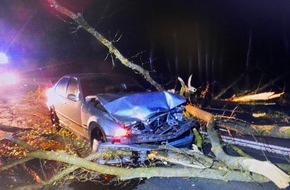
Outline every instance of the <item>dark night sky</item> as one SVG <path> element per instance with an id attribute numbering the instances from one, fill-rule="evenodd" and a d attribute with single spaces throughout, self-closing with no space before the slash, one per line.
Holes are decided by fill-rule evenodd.
<path id="1" fill-rule="evenodd" d="M 193 72 L 195 80 L 206 81 L 232 79 L 245 72 L 246 59 L 249 42 L 249 34 L 252 33 L 252 40 L 249 63 L 250 71 L 258 73 L 259 78 L 263 73 L 269 79 L 285 74 L 289 74 L 290 49 L 290 0 L 232 0 L 207 1 L 185 0 L 60 0 L 64 5 L 77 12 L 81 12 L 86 20 L 108 39 L 113 39 L 116 33 L 121 34 L 122 38 L 115 44 L 123 54 L 136 63 L 141 64 L 147 69 L 154 70 L 167 81 L 178 75 L 186 78 Z M 4 51 L 10 56 L 11 62 L 20 66 L 29 67 L 33 62 L 33 66 L 42 67 L 65 62 L 69 62 L 76 68 L 84 68 L 84 63 L 94 64 L 96 69 L 106 56 L 107 50 L 86 32 L 82 30 L 75 31 L 75 26 L 69 19 L 54 11 L 45 0 L 1 0 L 0 13 L 0 51 Z M 112 68 L 111 59 L 106 60 L 108 67 Z M 140 56 L 133 56 L 143 51 Z"/>

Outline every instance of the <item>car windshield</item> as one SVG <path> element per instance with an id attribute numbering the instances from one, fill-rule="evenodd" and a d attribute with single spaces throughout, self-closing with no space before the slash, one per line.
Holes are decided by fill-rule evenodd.
<path id="1" fill-rule="evenodd" d="M 144 92 L 145 90 L 142 86 L 137 83 L 134 79 L 127 77 L 121 76 L 117 76 L 111 75 L 113 76 L 97 76 L 86 78 L 81 80 L 81 84 L 84 97 L 91 95 L 101 94 L 108 93 L 117 93 Z"/>

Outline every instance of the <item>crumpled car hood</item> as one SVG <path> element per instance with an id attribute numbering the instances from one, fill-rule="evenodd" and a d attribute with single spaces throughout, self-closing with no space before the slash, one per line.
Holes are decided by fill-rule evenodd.
<path id="1" fill-rule="evenodd" d="M 157 113 L 167 112 L 173 108 L 185 103 L 186 99 L 181 96 L 164 91 L 162 92 L 148 92 L 144 93 L 128 94 L 124 96 L 124 94 L 104 94 L 96 96 L 100 102 L 108 112 L 110 114 L 116 119 L 123 122 L 130 122 L 138 120 L 144 121 Z"/>

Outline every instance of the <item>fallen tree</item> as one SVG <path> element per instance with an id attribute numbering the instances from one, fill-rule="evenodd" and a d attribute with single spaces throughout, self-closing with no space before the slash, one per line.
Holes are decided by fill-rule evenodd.
<path id="1" fill-rule="evenodd" d="M 153 160 L 159 160 L 182 166 L 183 167 L 166 168 L 162 167 L 130 168 L 130 169 L 117 166 L 101 165 L 96 163 L 95 160 L 99 158 L 109 158 L 112 154 L 112 152 L 98 152 L 83 158 L 63 152 L 47 151 L 37 151 L 26 143 L 16 138 L 11 137 L 8 139 L 30 150 L 24 158 L 1 166 L 1 171 L 7 170 L 17 165 L 25 163 L 30 160 L 37 158 L 47 160 L 52 160 L 69 164 L 71 165 L 61 171 L 47 181 L 42 180 L 38 180 L 39 184 L 33 185 L 33 188 L 38 188 L 51 185 L 56 183 L 71 175 L 74 171 L 82 168 L 90 172 L 95 172 L 100 174 L 116 176 L 118 180 L 127 180 L 135 178 L 168 177 L 193 177 L 215 179 L 227 181 L 257 182 L 262 183 L 271 180 L 280 188 L 284 188 L 288 186 L 289 180 L 289 176 L 271 163 L 243 157 L 233 157 L 229 156 L 223 152 L 217 135 L 217 131 L 214 128 L 214 118 L 210 113 L 206 113 L 207 117 L 211 119 L 208 123 L 208 132 L 213 146 L 212 150 L 216 156 L 216 158 L 211 158 L 202 154 L 202 153 L 197 150 L 187 150 L 164 146 L 158 147 L 169 151 L 155 151 L 148 155 L 148 159 Z M 113 154 L 121 157 L 132 154 L 131 152 L 121 151 L 117 151 Z M 199 118 L 204 116 L 204 111 L 200 109 L 200 113 L 203 113 Z M 28 186 L 27 188 L 32 188 L 32 186 Z M 276 175 L 268 175 L 274 173 Z"/>
<path id="2" fill-rule="evenodd" d="M 108 40 L 101 34 L 88 24 L 87 22 L 80 13 L 77 14 L 62 6 L 56 1 L 54 0 L 48 0 L 48 1 L 53 8 L 57 11 L 70 18 L 74 20 L 78 26 L 82 28 L 92 35 L 101 43 L 106 47 L 108 48 L 110 54 L 114 55 L 123 65 L 142 75 L 147 81 L 159 91 L 163 90 L 163 87 L 153 79 L 150 75 L 149 71 L 146 70 L 140 66 L 129 61 L 126 57 L 122 55 L 118 49 L 114 46 L 112 42 Z"/>
<path id="3" fill-rule="evenodd" d="M 134 178 L 169 177 L 194 177 L 216 179 L 228 181 L 261 182 L 272 181 L 280 188 L 285 188 L 289 186 L 290 179 L 288 175 L 273 164 L 249 158 L 239 157 L 233 157 L 226 154 L 222 149 L 219 136 L 215 126 L 230 128 L 233 130 L 246 132 L 250 134 L 255 133 L 262 135 L 268 134 L 273 136 L 276 135 L 275 127 L 265 131 L 265 127 L 260 127 L 249 125 L 250 131 L 243 131 L 243 126 L 229 124 L 218 116 L 214 116 L 211 114 L 191 105 L 187 105 L 186 110 L 193 116 L 207 123 L 207 132 L 212 145 L 212 151 L 217 158 L 211 158 L 198 153 L 187 152 L 179 149 L 170 150 L 171 154 L 155 153 L 149 154 L 148 159 L 155 159 L 170 162 L 174 164 L 182 165 L 182 167 L 174 168 L 163 168 L 155 167 L 141 168 L 143 167 L 129 169 L 113 166 L 103 165 L 97 164 L 94 160 L 105 155 L 98 153 L 82 158 L 65 153 L 48 151 L 32 151 L 26 154 L 26 158 L 11 164 L 1 167 L 2 171 L 18 164 L 24 163 L 34 158 L 64 162 L 72 165 L 63 170 L 48 181 L 42 181 L 38 186 L 53 184 L 72 172 L 80 168 L 83 168 L 91 172 L 116 176 L 121 180 L 126 180 Z M 120 60 L 122 64 L 141 74 L 144 78 L 158 90 L 163 90 L 163 87 L 152 79 L 148 71 L 137 65 L 131 62 L 120 53 L 112 43 L 105 38 L 87 23 L 81 14 L 76 14 L 64 7 L 60 5 L 54 0 L 48 0 L 52 7 L 58 11 L 74 20 L 78 25 L 91 34 L 104 45 L 108 48 L 110 53 Z M 285 127 L 279 137 L 289 138 L 289 128 Z M 198 164 L 194 163 L 197 159 L 200 163 Z M 185 91 L 189 89 L 184 87 Z M 117 153 L 118 155 L 125 153 Z M 276 175 L 268 175 L 273 173 Z M 265 132 L 272 131 L 268 133 Z"/>
<path id="4" fill-rule="evenodd" d="M 239 120 L 234 119 L 236 118 L 230 117 L 216 116 L 215 119 L 215 123 L 220 127 L 231 130 L 236 131 L 244 135 L 255 135 L 269 137 L 274 137 L 281 138 L 290 139 L 290 126 L 267 125 L 261 125 L 251 124 L 247 122 Z M 210 113 L 205 111 L 195 106 L 190 105 L 186 105 L 186 109 L 192 116 L 197 118 L 207 123 L 211 121 L 212 117 L 215 117 Z"/>
<path id="5" fill-rule="evenodd" d="M 247 170 L 245 171 L 250 171 L 255 173 L 260 174 L 266 177 L 272 181 L 280 188 L 285 188 L 289 185 L 290 181 L 290 176 L 285 173 L 277 167 L 265 160 L 265 162 L 253 159 L 241 157 L 233 157 L 228 155 L 224 152 L 222 147 L 220 143 L 220 139 L 217 134 L 217 130 L 215 127 L 216 119 L 219 116 L 214 116 L 211 114 L 191 105 L 187 105 L 186 110 L 192 115 L 206 122 L 207 122 L 207 130 L 212 146 L 212 150 L 215 155 L 218 159 L 222 161 L 229 167 L 233 169 L 238 169 L 242 171 Z M 226 123 L 223 123 L 222 126 L 228 127 Z M 238 128 L 243 130 L 243 127 Z M 238 130 L 237 128 L 234 130 Z"/>
<path id="6" fill-rule="evenodd" d="M 229 167 L 234 169 L 238 169 L 242 171 L 244 170 L 260 174 L 266 177 L 276 184 L 279 188 L 286 188 L 289 184 L 290 180 L 290 176 L 285 173 L 273 164 L 267 161 L 261 161 L 253 159 L 241 157 L 232 157 L 226 154 L 223 150 L 220 144 L 219 140 L 220 140 L 216 132 L 214 119 L 214 116 L 210 121 L 207 126 L 207 130 L 212 144 L 212 150 L 216 157 L 220 160 L 224 162 Z"/>
<path id="7" fill-rule="evenodd" d="M 213 179 L 228 181 L 233 181 L 256 182 L 263 183 L 270 180 L 260 175 L 251 174 L 246 171 L 228 170 L 223 163 L 214 162 L 213 158 L 206 157 L 198 152 L 186 152 L 183 150 L 171 147 L 162 147 L 165 149 L 171 150 L 171 155 L 166 155 L 160 151 L 161 157 L 158 152 L 151 153 L 154 155 L 149 155 L 150 159 L 159 159 L 188 167 L 173 167 L 175 168 L 167 167 L 168 168 L 160 167 L 146 167 L 130 168 L 130 169 L 114 166 L 100 165 L 93 161 L 99 158 L 106 157 L 111 154 L 110 152 L 104 153 L 99 152 L 91 154 L 85 158 L 81 158 L 64 152 L 42 151 L 34 150 L 24 142 L 16 138 L 8 138 L 13 142 L 17 143 L 21 146 L 30 147 L 31 152 L 26 154 L 25 158 L 7 164 L 2 166 L 0 171 L 5 171 L 15 166 L 36 158 L 48 160 L 53 160 L 69 164 L 72 164 L 47 181 L 42 181 L 37 184 L 18 188 L 20 189 L 39 188 L 57 183 L 76 170 L 82 168 L 92 172 L 96 172 L 99 174 L 103 174 L 116 176 L 120 180 L 128 180 L 136 178 L 166 177 L 195 177 Z M 119 151 L 115 153 L 120 156 L 131 154 L 130 152 Z M 191 163 L 193 158 L 197 158 L 200 164 L 186 164 Z M 201 164 L 207 164 L 202 166 Z"/>

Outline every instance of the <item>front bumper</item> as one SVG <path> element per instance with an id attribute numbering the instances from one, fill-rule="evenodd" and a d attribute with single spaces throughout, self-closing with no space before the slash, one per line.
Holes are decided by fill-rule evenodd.
<path id="1" fill-rule="evenodd" d="M 174 129 L 176 130 L 169 130 L 163 134 L 146 134 L 134 135 L 126 137 L 115 137 L 111 139 L 110 139 L 112 143 L 129 145 L 132 144 L 152 143 L 155 144 L 168 144 L 174 146 L 180 147 L 184 147 L 192 143 L 193 137 L 191 130 L 195 126 L 197 121 L 195 120 L 189 120 L 185 122 L 180 126 L 171 126 L 176 128 Z"/>

